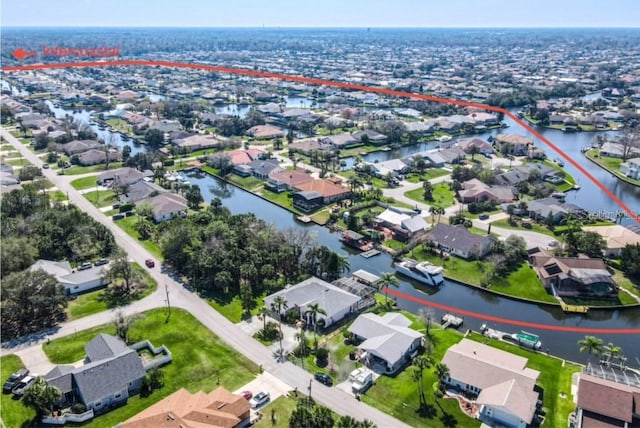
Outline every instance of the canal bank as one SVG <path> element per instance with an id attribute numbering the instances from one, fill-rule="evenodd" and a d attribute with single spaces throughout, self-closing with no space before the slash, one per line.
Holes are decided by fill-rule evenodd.
<path id="1" fill-rule="evenodd" d="M 397 290 L 421 301 L 398 298 L 397 303 L 400 308 L 417 314 L 430 305 L 447 306 L 446 310 L 433 307 L 434 314 L 438 319 L 446 312 L 466 311 L 477 315 L 465 315 L 465 327 L 477 330 L 485 323 L 498 330 L 517 333 L 520 329 L 518 325 L 486 319 L 497 315 L 502 319 L 514 322 L 533 322 L 550 328 L 526 328 L 540 337 L 545 349 L 549 349 L 551 353 L 571 360 L 586 361 L 586 356 L 578 352 L 577 341 L 585 337 L 584 332 L 563 332 L 552 329 L 557 326 L 596 329 L 607 329 L 606 333 L 596 335 L 606 342 L 619 343 L 624 342 L 625 354 L 640 355 L 640 341 L 624 340 L 627 336 L 611 332 L 617 329 L 637 328 L 640 324 L 640 308 L 609 310 L 593 309 L 587 315 L 565 314 L 559 306 L 526 303 L 502 297 L 477 288 L 460 286 L 446 279 L 442 287 L 436 289 L 399 278 L 400 285 Z M 199 186 L 206 203 L 218 196 L 233 215 L 251 213 L 280 229 L 304 229 L 314 234 L 318 242 L 346 257 L 349 262 L 351 271 L 364 269 L 378 276 L 385 272 L 395 272 L 392 257 L 386 253 L 367 259 L 348 251 L 339 240 L 340 234 L 316 225 L 299 223 L 294 220 L 294 216 L 269 201 L 210 175 L 188 176 L 190 182 Z"/>

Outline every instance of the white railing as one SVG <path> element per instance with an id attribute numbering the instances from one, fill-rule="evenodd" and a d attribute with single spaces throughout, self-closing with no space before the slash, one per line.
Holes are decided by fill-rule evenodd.
<path id="1" fill-rule="evenodd" d="M 68 422 L 74 422 L 79 423 L 87 421 L 94 417 L 94 413 L 92 409 L 80 414 L 70 413 L 66 413 L 61 416 L 47 416 L 42 418 L 43 423 L 58 425 L 63 425 Z"/>

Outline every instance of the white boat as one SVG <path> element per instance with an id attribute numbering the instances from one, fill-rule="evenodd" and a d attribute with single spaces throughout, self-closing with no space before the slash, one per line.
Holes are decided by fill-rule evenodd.
<path id="1" fill-rule="evenodd" d="M 418 262 L 410 259 L 407 259 L 395 264 L 396 271 L 406 276 L 428 285 L 433 286 L 440 286 L 444 281 L 442 273 L 444 269 L 442 267 L 434 265 L 428 262 Z"/>

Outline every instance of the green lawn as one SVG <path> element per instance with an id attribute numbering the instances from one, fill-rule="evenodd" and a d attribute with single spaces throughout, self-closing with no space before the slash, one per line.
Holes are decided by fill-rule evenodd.
<path id="1" fill-rule="evenodd" d="M 291 194 L 290 192 L 283 192 L 279 193 L 273 192 L 267 189 L 264 189 L 258 193 L 264 198 L 284 208 L 297 214 L 303 214 L 302 212 L 293 206 Z"/>
<path id="2" fill-rule="evenodd" d="M 24 158 L 15 158 L 13 159 L 5 160 L 4 163 L 13 166 L 27 166 L 32 164 L 26 159 Z"/>
<path id="3" fill-rule="evenodd" d="M 297 399 L 290 396 L 282 396 L 268 404 L 268 407 L 262 411 L 263 417 L 253 426 L 257 428 L 289 428 L 289 419 L 295 408 L 297 403 Z M 271 418 L 276 419 L 274 424 Z"/>
<path id="4" fill-rule="evenodd" d="M 314 354 L 310 354 L 303 359 L 304 363 L 298 358 L 293 355 L 289 357 L 292 362 L 302 367 L 310 373 L 322 372 L 332 377 L 334 384 L 347 380 L 350 372 L 354 370 L 357 366 L 355 361 L 351 361 L 348 356 L 351 351 L 357 349 L 352 345 L 344 344 L 346 327 L 330 332 L 329 335 L 318 334 L 318 346 L 327 348 L 329 352 L 328 364 L 323 367 L 318 365 Z M 306 334 L 310 348 L 314 348 L 314 336 L 313 331 L 308 331 Z"/>
<path id="5" fill-rule="evenodd" d="M 33 420 L 36 412 L 24 406 L 21 401 L 13 399 L 11 394 L 1 394 L 0 399 L 0 417 L 3 423 L 2 426 L 11 427 L 33 427 L 37 426 Z M 8 355 L 0 358 L 0 372 L 3 383 L 12 373 L 25 366 L 17 355 Z"/>
<path id="6" fill-rule="evenodd" d="M 132 216 L 130 217 L 126 217 L 121 220 L 115 221 L 116 225 L 123 229 L 126 233 L 135 239 L 137 239 L 145 249 L 155 256 L 158 260 L 162 260 L 162 253 L 159 245 L 154 242 L 150 240 L 145 240 L 143 241 L 139 240 L 139 236 L 138 232 L 135 227 L 137 220 L 136 216 Z"/>
<path id="7" fill-rule="evenodd" d="M 223 302 L 218 299 L 212 298 L 207 298 L 208 304 L 230 321 L 237 324 L 243 320 L 243 312 L 241 300 L 239 296 L 234 296 L 230 302 Z M 255 304 L 251 312 L 252 315 L 257 315 L 261 307 L 264 303 L 264 296 L 261 296 L 254 299 Z"/>
<path id="8" fill-rule="evenodd" d="M 94 191 L 83 193 L 82 196 L 89 201 L 94 205 L 99 208 L 103 207 L 110 206 L 118 202 L 117 194 L 111 190 L 94 190 Z"/>
<path id="9" fill-rule="evenodd" d="M 492 281 L 490 290 L 498 293 L 540 301 L 558 304 L 557 300 L 544 289 L 533 269 L 529 268 L 527 263 L 524 261 L 520 268 L 510 274 L 505 278 L 499 278 Z M 409 257 L 418 260 L 427 260 L 437 265 L 445 267 L 444 276 L 472 285 L 479 286 L 484 274 L 488 267 L 488 262 L 474 261 L 468 261 L 452 256 L 448 260 L 444 260 L 438 256 L 425 252 L 421 247 L 417 247 L 409 253 Z"/>
<path id="10" fill-rule="evenodd" d="M 241 177 L 235 174 L 229 174 L 226 178 L 233 183 L 237 185 L 250 191 L 254 191 L 261 187 L 264 183 L 263 181 L 257 178 L 252 176 L 246 177 Z"/>
<path id="11" fill-rule="evenodd" d="M 69 168 L 63 170 L 65 175 L 76 175 L 95 172 L 101 172 L 107 170 L 104 164 L 99 164 L 101 165 L 83 166 L 75 165 Z M 122 167 L 122 162 L 112 162 L 109 166 L 109 170 L 118 168 Z"/>
<path id="12" fill-rule="evenodd" d="M 467 338 L 485 343 L 492 346 L 529 359 L 527 367 L 541 372 L 538 382 L 544 389 L 543 407 L 546 411 L 546 420 L 542 427 L 559 427 L 566 426 L 568 416 L 571 411 L 576 409 L 571 397 L 571 380 L 572 374 L 580 371 L 580 367 L 557 358 L 551 357 L 506 343 L 491 339 L 476 333 L 471 333 Z"/>
<path id="13" fill-rule="evenodd" d="M 632 280 L 626 275 L 621 271 L 617 269 L 614 269 L 614 274 L 613 278 L 616 283 L 621 287 L 627 290 L 637 297 L 640 297 L 640 284 Z M 619 296 L 623 301 L 622 295 L 627 293 L 620 292 Z M 635 301 L 635 299 L 632 300 Z"/>
<path id="14" fill-rule="evenodd" d="M 406 192 L 404 195 L 409 198 L 418 202 L 425 203 L 427 204 L 446 208 L 453 205 L 455 200 L 455 194 L 449 187 L 449 183 L 438 183 L 433 186 L 433 200 L 428 201 L 423 198 L 424 191 L 422 187 Z"/>
<path id="15" fill-rule="evenodd" d="M 108 310 L 114 306 L 109 306 L 109 302 L 104 299 L 104 290 L 97 290 L 91 292 L 79 295 L 75 299 L 70 300 L 67 308 L 68 320 L 72 320 Z M 134 300 L 138 300 L 147 296 L 157 289 L 157 282 L 150 276 L 146 270 L 136 263 L 134 263 L 134 269 L 142 274 L 145 282 L 148 286 L 144 293 L 137 295 Z M 130 303 L 129 301 L 122 303 L 124 304 Z"/>
<path id="16" fill-rule="evenodd" d="M 173 362 L 163 367 L 165 387 L 155 391 L 148 397 L 142 399 L 139 395 L 129 399 L 127 405 L 100 416 L 83 427 L 98 427 L 113 426 L 127 419 L 179 389 L 183 387 L 192 392 L 202 391 L 209 392 L 217 387 L 218 376 L 221 385 L 230 390 L 236 389 L 252 380 L 259 371 L 257 366 L 229 347 L 186 311 L 174 308 L 167 324 L 166 309 L 158 309 L 147 312 L 134 322 L 130 330 L 130 337 L 134 340 L 150 340 L 155 346 L 166 345 L 172 353 L 174 358 Z M 77 361 L 85 356 L 84 345 L 100 332 L 115 334 L 115 328 L 110 324 L 77 333 L 71 336 L 55 340 L 42 347 L 51 360 L 57 364 L 65 364 Z M 18 419 L 16 424 L 7 426 L 19 426 L 22 419 Z"/>
<path id="17" fill-rule="evenodd" d="M 87 176 L 89 177 L 85 177 L 72 181 L 71 184 L 76 190 L 81 190 L 93 187 L 96 187 L 97 183 L 97 176 Z"/>
<path id="18" fill-rule="evenodd" d="M 419 427 L 445 427 L 449 426 L 468 427 L 480 427 L 479 421 L 470 418 L 463 414 L 456 400 L 450 399 L 436 399 L 434 395 L 432 385 L 438 381 L 433 367 L 424 371 L 424 380 L 427 404 L 432 413 L 428 416 L 420 416 L 418 412 L 419 405 L 418 386 L 412 379 L 413 368 L 409 367 L 392 377 L 388 376 L 381 376 L 376 382 L 361 398 L 364 402 L 412 426 Z M 432 357 L 434 361 L 440 361 L 449 347 L 461 340 L 463 336 L 458 332 L 447 330 L 436 329 L 431 331 L 431 335 L 433 343 Z"/>
<path id="19" fill-rule="evenodd" d="M 442 169 L 434 168 L 429 168 L 424 170 L 422 174 L 412 173 L 408 175 L 406 180 L 412 183 L 416 183 L 432 179 L 450 174 L 450 172 L 446 170 Z"/>
<path id="20" fill-rule="evenodd" d="M 523 223 L 519 222 L 517 226 L 513 226 L 510 224 L 508 219 L 501 219 L 503 220 L 498 220 L 491 223 L 493 226 L 506 229 L 525 231 L 531 231 L 550 236 L 553 240 L 556 236 L 553 231 L 549 230 L 546 226 L 543 226 L 533 222 L 529 224 L 531 224 L 531 229 L 529 229 L 519 226 Z M 514 218 L 517 222 L 517 217 L 514 216 Z"/>
<path id="21" fill-rule="evenodd" d="M 622 179 L 636 185 L 640 185 L 640 180 L 636 180 L 625 176 L 620 172 L 620 166 L 623 162 L 621 158 L 605 157 L 599 156 L 599 152 L 597 149 L 593 149 L 586 152 L 586 156 L 593 161 L 602 167 L 614 172 Z"/>

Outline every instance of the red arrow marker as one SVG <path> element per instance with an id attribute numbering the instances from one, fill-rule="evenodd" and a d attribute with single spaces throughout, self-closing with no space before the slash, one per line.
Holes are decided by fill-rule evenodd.
<path id="1" fill-rule="evenodd" d="M 12 52 L 13 56 L 19 60 L 23 60 L 28 57 L 37 55 L 35 51 L 26 51 L 22 48 L 19 48 Z"/>

